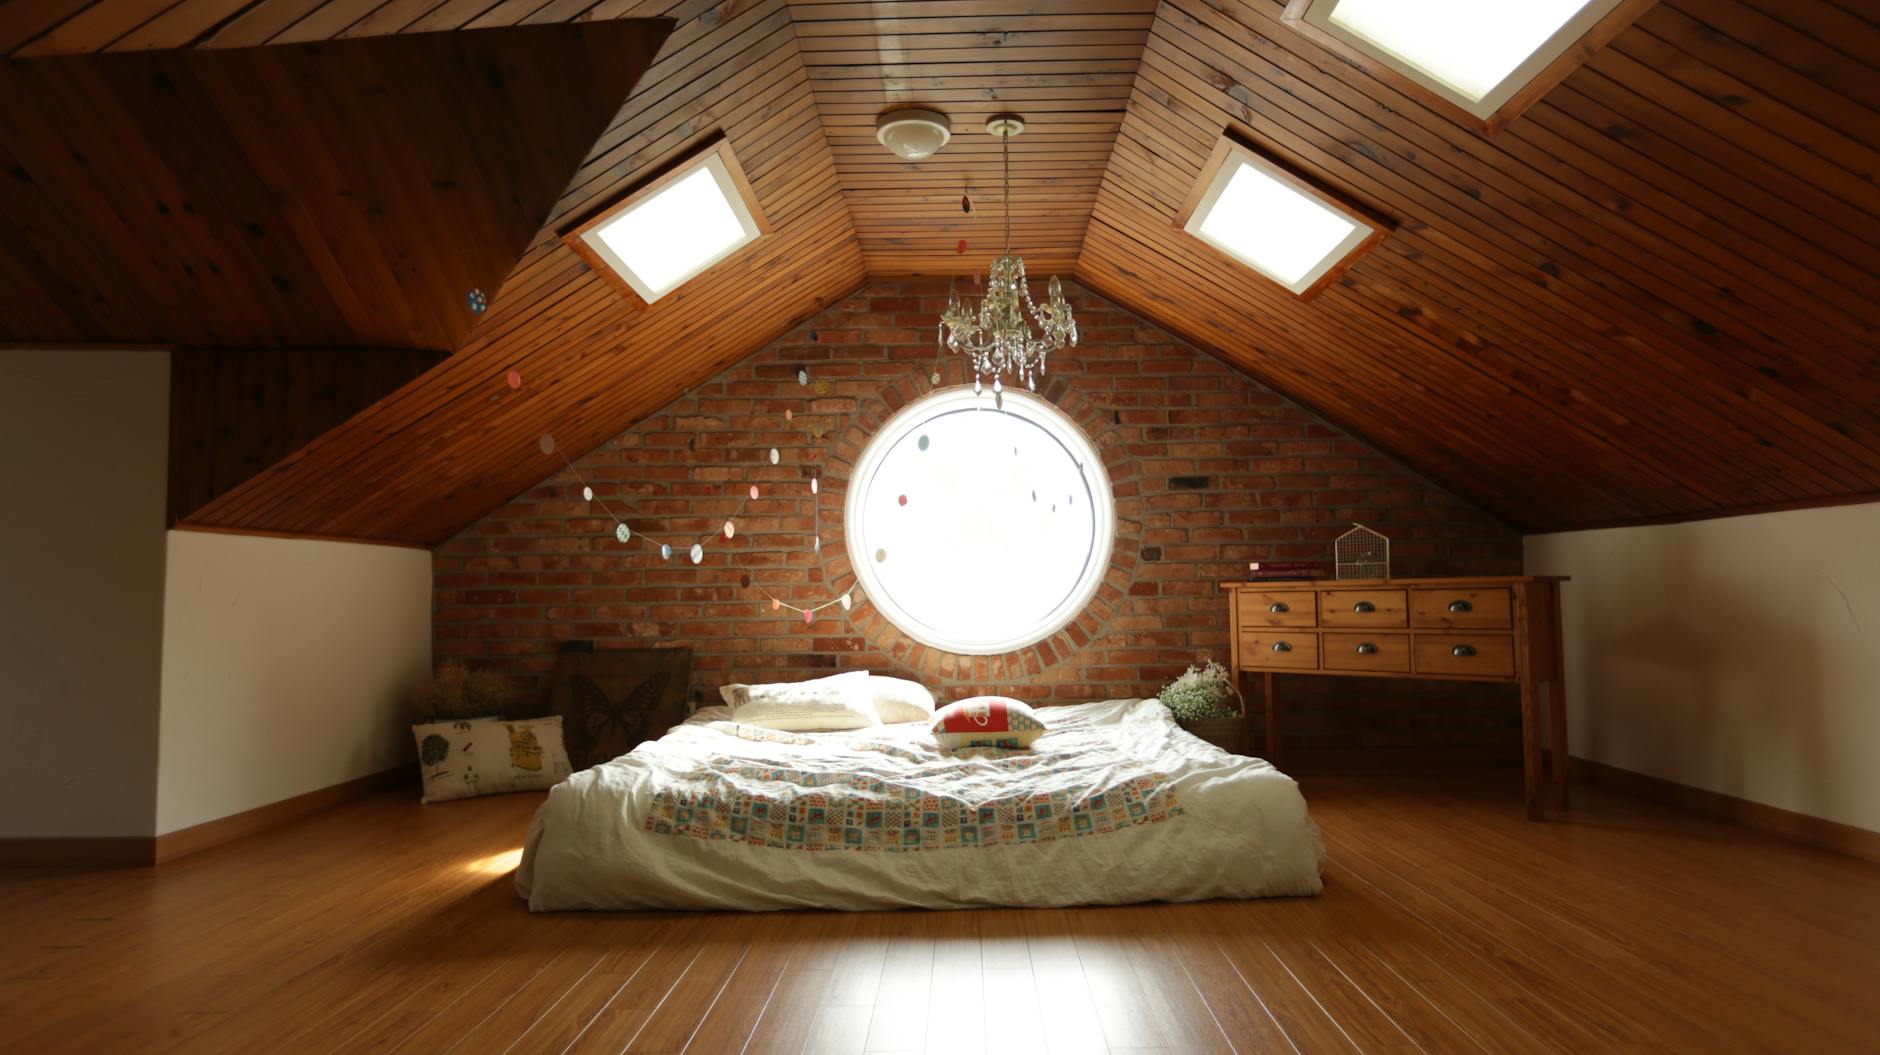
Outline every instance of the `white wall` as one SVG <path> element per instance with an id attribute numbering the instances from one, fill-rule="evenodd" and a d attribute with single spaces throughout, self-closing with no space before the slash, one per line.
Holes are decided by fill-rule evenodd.
<path id="1" fill-rule="evenodd" d="M 169 535 L 164 627 L 156 832 L 166 833 L 397 766 L 414 750 L 400 694 L 431 671 L 432 559 L 424 549 L 172 530 Z"/>
<path id="2" fill-rule="evenodd" d="M 1571 754 L 1622 768 L 1870 830 L 1880 830 L 1880 503 L 1651 526 L 1531 536 L 1525 540 L 1528 573 L 1571 575 L 1564 596 Z"/>
<path id="3" fill-rule="evenodd" d="M 155 756 L 149 749 L 157 731 L 168 427 L 168 354 L 160 351 L 0 350 L 0 715 L 8 742 L 0 777 L 0 837 L 117 837 L 150 835 L 155 809 Z"/>

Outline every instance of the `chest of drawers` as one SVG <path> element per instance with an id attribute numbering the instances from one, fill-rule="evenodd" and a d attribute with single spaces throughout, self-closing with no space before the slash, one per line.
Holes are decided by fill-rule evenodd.
<path id="1" fill-rule="evenodd" d="M 1564 688 L 1560 658 L 1560 577 L 1513 577 L 1221 583 L 1228 596 L 1234 671 L 1265 677 L 1267 754 L 1271 760 L 1279 753 L 1280 730 L 1274 675 L 1301 674 L 1504 682 L 1520 686 L 1528 813 L 1537 819 L 1542 813 L 1539 730 L 1540 686 L 1545 683 L 1553 763 L 1553 800 L 1558 808 L 1567 805 Z"/>

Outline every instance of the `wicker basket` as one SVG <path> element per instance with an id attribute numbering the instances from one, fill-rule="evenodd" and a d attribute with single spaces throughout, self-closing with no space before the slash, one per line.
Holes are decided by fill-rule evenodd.
<path id="1" fill-rule="evenodd" d="M 1237 687 L 1234 687 L 1234 699 L 1240 713 L 1231 717 L 1189 720 L 1177 719 L 1178 724 L 1187 732 L 1230 753 L 1240 754 L 1245 752 L 1245 740 L 1247 716 L 1246 704 Z"/>

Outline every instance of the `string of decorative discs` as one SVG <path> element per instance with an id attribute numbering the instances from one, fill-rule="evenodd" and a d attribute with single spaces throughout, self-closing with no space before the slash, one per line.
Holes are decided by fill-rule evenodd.
<path id="1" fill-rule="evenodd" d="M 542 455 L 558 455 L 569 473 L 575 477 L 582 500 L 599 509 L 614 525 L 614 540 L 625 546 L 637 541 L 656 547 L 661 560 L 672 561 L 675 552 L 682 553 L 695 565 L 703 564 L 706 544 L 722 536 L 726 541 L 736 537 L 737 523 L 751 503 L 763 494 L 757 482 L 744 487 L 737 507 L 726 516 L 720 529 L 693 536 L 667 536 L 664 540 L 642 531 L 637 533 L 600 498 L 573 462 L 559 452 L 553 434 L 543 433 L 536 443 Z M 856 602 L 856 586 L 818 604 L 806 607 L 787 602 L 753 581 L 750 572 L 740 574 L 740 587 L 761 593 L 773 612 L 786 609 L 802 615 L 805 625 L 812 624 L 817 613 L 839 605 L 846 613 Z M 813 519 L 811 553 L 820 555 L 822 547 L 820 508 L 820 477 L 812 476 L 808 483 Z M 941 386 L 946 347 L 943 335 L 936 331 L 936 356 L 929 372 L 930 391 Z M 518 369 L 509 369 L 505 378 L 509 390 L 521 390 L 524 381 Z M 472 290 L 468 298 L 472 311 L 480 313 L 487 303 L 480 290 Z M 806 367 L 797 368 L 798 386 L 810 386 L 810 377 Z M 781 451 L 774 447 L 768 450 L 769 465 L 781 464 Z M 970 215 L 973 208 L 969 193 L 962 196 L 962 211 Z M 887 562 L 887 550 L 878 548 L 873 555 L 877 563 Z M 927 452 L 930 439 L 924 434 L 918 438 L 918 450 Z M 909 500 L 905 494 L 898 496 L 898 504 L 905 509 Z M 794 419 L 794 412 L 786 408 L 784 418 L 787 423 Z M 966 253 L 967 241 L 960 240 L 957 250 Z M 973 278 L 976 286 L 984 281 L 976 271 Z M 1030 491 L 1033 503 L 1039 500 L 1037 489 Z M 809 333 L 811 343 L 818 341 L 815 330 Z M 995 396 L 995 409 L 1002 409 L 1002 402 Z M 1058 510 L 1055 501 L 1050 507 L 1053 514 Z"/>
<path id="2" fill-rule="evenodd" d="M 728 541 L 736 536 L 738 522 L 752 501 L 758 500 L 763 492 L 755 482 L 744 488 L 736 508 L 724 517 L 722 528 L 694 536 L 652 536 L 643 531 L 637 533 L 599 496 L 571 460 L 559 453 L 553 434 L 543 433 L 536 443 L 542 455 L 559 455 L 567 471 L 575 477 L 582 500 L 597 508 L 614 523 L 614 540 L 625 546 L 637 541 L 656 548 L 661 560 L 671 561 L 676 553 L 681 553 L 695 565 L 703 564 L 707 545 L 721 536 Z M 848 612 L 855 602 L 853 587 L 826 601 L 806 607 L 787 602 L 755 582 L 747 571 L 739 579 L 741 588 L 757 590 L 768 601 L 772 612 L 785 609 L 801 614 L 806 625 L 813 623 L 817 613 L 837 605 Z M 818 555 L 823 547 L 820 529 L 820 478 L 812 475 L 807 486 L 812 500 L 813 526 L 810 551 Z M 510 390 L 519 390 L 524 382 L 518 370 L 509 369 L 505 379 Z M 768 450 L 768 463 L 774 466 L 781 463 L 782 453 L 774 447 Z M 811 383 L 807 368 L 798 368 L 798 385 L 806 387 Z M 934 386 L 941 382 L 938 357 L 929 378 Z M 788 408 L 784 412 L 785 422 L 794 420 L 794 412 Z M 885 551 L 876 553 L 877 561 L 886 561 Z M 810 336 L 812 343 L 817 337 L 813 330 Z M 923 438 L 921 450 L 927 449 Z"/>

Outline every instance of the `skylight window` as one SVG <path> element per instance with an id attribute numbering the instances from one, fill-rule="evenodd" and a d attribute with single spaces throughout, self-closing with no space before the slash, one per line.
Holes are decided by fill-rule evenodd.
<path id="1" fill-rule="evenodd" d="M 1631 20 L 1646 6 L 1637 0 L 1291 0 L 1283 17 L 1305 33 L 1390 79 L 1406 81 L 1421 94 L 1459 112 L 1485 132 L 1493 132 L 1511 120 Z"/>
<path id="2" fill-rule="evenodd" d="M 1243 146 L 1223 138 L 1198 185 L 1200 196 L 1183 225 L 1185 230 L 1295 294 L 1308 298 L 1385 233 L 1382 227 Z"/>
<path id="3" fill-rule="evenodd" d="M 591 265 L 641 302 L 652 303 L 760 236 L 766 228 L 750 188 L 726 142 L 720 142 L 624 197 L 565 234 L 562 239 Z"/>

